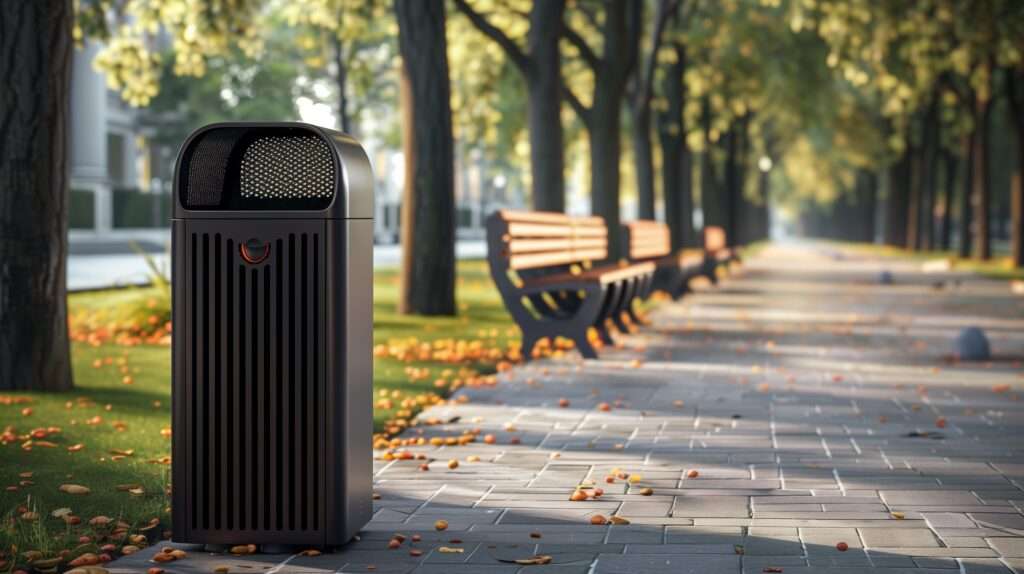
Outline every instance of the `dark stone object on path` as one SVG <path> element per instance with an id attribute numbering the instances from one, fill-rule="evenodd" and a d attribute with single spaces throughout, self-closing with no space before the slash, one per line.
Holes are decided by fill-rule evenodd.
<path id="1" fill-rule="evenodd" d="M 990 347 L 988 339 L 984 332 L 980 328 L 974 327 L 967 327 L 961 331 L 954 342 L 953 348 L 953 352 L 960 360 L 967 361 L 981 361 L 990 359 Z"/>
<path id="2" fill-rule="evenodd" d="M 891 272 L 887 270 L 884 270 L 879 273 L 878 278 L 878 283 L 884 285 L 889 285 L 893 284 L 893 276 Z"/>

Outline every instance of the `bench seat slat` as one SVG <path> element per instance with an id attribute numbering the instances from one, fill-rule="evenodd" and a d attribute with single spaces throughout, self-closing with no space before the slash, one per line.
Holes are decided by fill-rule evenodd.
<path id="1" fill-rule="evenodd" d="M 609 265 L 591 269 L 579 274 L 573 274 L 568 272 L 548 275 L 524 280 L 523 285 L 524 289 L 531 292 L 553 290 L 562 284 L 570 289 L 583 283 L 590 283 L 607 284 L 612 283 L 647 273 L 654 273 L 655 267 L 653 262 L 644 262 L 625 266 Z"/>

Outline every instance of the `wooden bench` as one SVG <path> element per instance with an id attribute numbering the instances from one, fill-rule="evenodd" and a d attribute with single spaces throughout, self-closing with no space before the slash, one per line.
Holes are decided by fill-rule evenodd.
<path id="1" fill-rule="evenodd" d="M 739 261 L 738 253 L 733 249 L 728 247 L 726 232 L 721 226 L 707 226 L 703 229 L 704 251 L 704 273 L 712 283 L 717 284 L 718 279 L 716 271 L 719 266 L 723 266 L 735 261 Z"/>
<path id="2" fill-rule="evenodd" d="M 598 355 L 587 337 L 589 327 L 595 327 L 604 343 L 613 343 L 605 323 L 609 318 L 622 330 L 628 328 L 621 314 L 631 307 L 633 300 L 651 280 L 656 266 L 649 262 L 627 265 L 605 265 L 590 268 L 590 262 L 605 260 L 608 254 L 608 229 L 602 217 L 577 217 L 547 212 L 525 212 L 501 210 L 494 213 L 487 220 L 488 260 L 492 277 L 511 315 L 522 331 L 522 355 L 525 361 L 530 359 L 534 345 L 542 338 L 562 336 L 572 339 L 583 357 L 594 358 Z"/>
<path id="3" fill-rule="evenodd" d="M 704 258 L 701 254 L 681 251 L 677 253 L 672 253 L 669 227 L 666 224 L 651 220 L 636 220 L 623 225 L 626 243 L 626 251 L 631 262 L 650 262 L 655 264 L 656 270 L 651 281 L 641 295 L 645 299 L 655 291 L 664 291 L 676 300 L 682 297 L 689 289 L 689 280 L 704 273 Z"/>

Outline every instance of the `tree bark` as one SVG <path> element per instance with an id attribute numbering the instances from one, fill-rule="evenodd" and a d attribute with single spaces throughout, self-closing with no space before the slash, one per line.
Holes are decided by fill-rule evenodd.
<path id="1" fill-rule="evenodd" d="M 722 207 L 722 200 L 719 190 L 719 183 L 712 151 L 716 142 L 712 142 L 710 137 L 711 127 L 711 114 L 709 97 L 705 95 L 702 99 L 702 128 L 704 136 L 704 149 L 701 154 L 700 167 L 700 178 L 701 206 L 703 217 L 703 227 L 715 225 L 721 226 L 725 224 Z"/>
<path id="2" fill-rule="evenodd" d="M 952 225 L 952 207 L 956 186 L 957 166 L 958 164 L 956 155 L 948 150 L 943 150 L 943 158 L 945 166 L 945 170 L 943 186 L 943 207 L 941 229 L 939 243 L 939 248 L 944 251 L 948 251 L 951 247 Z"/>
<path id="3" fill-rule="evenodd" d="M 974 160 L 972 194 L 972 205 L 974 220 L 974 247 L 973 258 L 980 260 L 988 260 L 991 256 L 989 215 L 990 207 L 991 184 L 989 170 L 989 127 L 991 111 L 991 98 L 979 94 L 977 98 L 976 111 L 976 122 L 974 150 Z"/>
<path id="4" fill-rule="evenodd" d="M 958 256 L 965 258 L 970 256 L 972 249 L 972 224 L 973 220 L 972 205 L 972 193 L 974 176 L 975 154 L 975 136 L 973 132 L 963 138 L 963 146 L 965 150 L 966 159 L 964 163 L 965 173 L 960 199 L 960 206 L 958 220 L 959 230 Z"/>
<path id="5" fill-rule="evenodd" d="M 888 168 L 888 190 L 885 237 L 885 241 L 888 245 L 903 247 L 906 243 L 906 220 L 908 213 L 908 204 L 909 172 L 910 158 L 908 149 L 899 160 Z"/>
<path id="6" fill-rule="evenodd" d="M 475 27 L 499 45 L 523 76 L 527 86 L 527 106 L 532 186 L 532 205 L 535 210 L 563 212 L 565 208 L 563 127 L 561 121 L 561 108 L 563 88 L 559 44 L 562 31 L 565 0 L 550 0 L 534 2 L 530 14 L 530 28 L 527 38 L 527 53 L 523 52 L 515 43 L 463 0 L 455 0 L 455 7 L 465 15 Z"/>
<path id="7" fill-rule="evenodd" d="M 68 120 L 73 13 L 70 0 L 11 0 L 0 3 L 0 96 L 0 200 L 0 389 L 60 391 L 73 388 L 67 320 L 66 271 L 68 215 Z"/>
<path id="8" fill-rule="evenodd" d="M 904 248 L 915 251 L 920 248 L 920 222 L 923 166 L 923 154 L 921 149 L 908 143 L 909 167 L 909 174 L 908 203 L 906 220 L 905 243 Z"/>
<path id="9" fill-rule="evenodd" d="M 449 74 L 446 49 L 444 0 L 394 0 L 399 29 L 399 42 L 407 91 L 405 101 L 407 122 L 404 130 L 407 165 L 403 211 L 403 263 L 401 274 L 400 312 L 429 315 L 453 315 L 455 311 L 455 212 L 452 126 L 451 122 Z"/>
<path id="10" fill-rule="evenodd" d="M 673 46 L 676 53 L 676 61 L 666 69 L 662 83 L 662 88 L 667 104 L 666 108 L 658 114 L 658 133 L 663 156 L 662 165 L 662 183 L 665 206 L 665 220 L 670 229 L 671 243 L 673 250 L 697 245 L 693 227 L 692 166 L 692 156 L 685 139 L 686 128 L 683 110 L 686 94 L 683 78 L 687 63 L 686 46 L 678 43 Z"/>
<path id="11" fill-rule="evenodd" d="M 878 179 L 875 172 L 863 169 L 857 171 L 857 196 L 858 206 L 861 212 L 857 236 L 859 241 L 873 244 L 876 232 L 875 225 L 875 214 L 877 202 L 877 195 Z"/>
<path id="12" fill-rule="evenodd" d="M 653 149 L 651 131 L 651 104 L 654 74 L 666 24 L 678 7 L 678 0 L 659 0 L 654 14 L 651 36 L 651 46 L 645 58 L 643 67 L 636 75 L 635 88 L 633 92 L 632 115 L 632 136 L 637 179 L 638 205 L 638 219 L 655 220 L 655 194 Z M 639 28 L 633 39 L 638 42 L 641 34 Z"/>
<path id="13" fill-rule="evenodd" d="M 1012 181 L 1011 222 L 1011 240 L 1012 262 L 1015 267 L 1024 267 L 1024 180 L 1024 118 L 1024 65 L 1020 65 L 1015 69 L 1008 69 L 1006 75 L 1006 89 L 1014 124 L 1017 143 L 1017 169 Z"/>
<path id="14" fill-rule="evenodd" d="M 589 134 L 592 214 L 603 217 L 611 233 L 616 233 L 620 226 L 620 172 L 619 165 L 621 150 L 620 129 L 622 106 L 625 96 L 626 84 L 635 65 L 637 55 L 636 49 L 643 3 L 624 0 L 606 0 L 603 30 L 603 54 L 599 59 L 579 36 L 566 26 L 562 33 L 579 48 L 584 58 L 594 68 L 595 78 L 592 107 L 586 109 L 571 92 L 566 90 L 570 104 L 583 121 Z M 618 260 L 622 251 L 621 242 L 612 240 L 608 245 L 609 261 Z"/>
<path id="15" fill-rule="evenodd" d="M 338 113 L 340 126 L 342 132 L 352 135 L 352 124 L 349 110 L 347 94 L 347 67 L 345 58 L 344 45 L 343 41 L 335 34 L 332 39 L 334 46 L 334 51 L 336 71 L 335 81 L 338 94 Z"/>
<path id="16" fill-rule="evenodd" d="M 919 222 L 920 232 L 919 247 L 924 250 L 929 250 L 933 249 L 934 227 L 934 205 L 936 194 L 936 183 L 937 179 L 940 126 L 938 114 L 938 95 L 935 95 L 926 115 L 923 133 L 922 151 L 922 169 L 920 177 L 920 205 Z"/>
<path id="17" fill-rule="evenodd" d="M 1013 266 L 1018 268 L 1024 265 L 1024 182 L 1022 182 L 1022 168 L 1018 168 L 1011 178 L 1011 200 L 1010 204 L 1011 212 L 1011 258 Z"/>

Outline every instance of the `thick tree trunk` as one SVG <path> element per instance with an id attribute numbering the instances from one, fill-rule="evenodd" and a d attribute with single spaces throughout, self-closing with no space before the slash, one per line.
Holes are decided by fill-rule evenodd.
<path id="1" fill-rule="evenodd" d="M 455 311 L 455 212 L 452 127 L 451 123 L 449 74 L 446 49 L 444 0 L 394 0 L 399 29 L 399 41 L 407 90 L 406 161 L 407 166 L 403 210 L 403 263 L 401 274 L 400 312 L 430 315 L 453 315 Z"/>
<path id="2" fill-rule="evenodd" d="M 1022 182 L 1022 172 L 1024 168 L 1019 167 L 1017 171 L 1012 175 L 1011 184 L 1011 257 L 1013 266 L 1018 268 L 1024 266 L 1024 182 Z"/>
<path id="3" fill-rule="evenodd" d="M 934 208 L 938 167 L 938 161 L 940 129 L 937 97 L 935 97 L 926 115 L 923 134 L 922 153 L 922 170 L 920 178 L 920 234 L 919 247 L 924 250 L 932 250 L 934 243 Z"/>
<path id="4" fill-rule="evenodd" d="M 533 3 L 530 14 L 530 28 L 527 39 L 528 53 L 524 53 L 516 43 L 463 0 L 455 0 L 455 7 L 466 16 L 475 27 L 498 44 L 523 76 L 527 86 L 527 109 L 530 146 L 532 186 L 532 202 L 534 210 L 564 212 L 564 156 L 561 108 L 563 85 L 561 70 L 559 43 L 562 34 L 565 0 L 551 0 Z"/>
<path id="5" fill-rule="evenodd" d="M 878 178 L 874 171 L 860 169 L 857 173 L 857 202 L 861 215 L 858 219 L 857 240 L 873 244 L 876 233 L 875 224 L 875 215 L 877 199 Z"/>
<path id="6" fill-rule="evenodd" d="M 920 248 L 920 222 L 923 166 L 923 154 L 921 149 L 908 144 L 909 166 L 909 186 L 908 191 L 905 239 L 905 248 L 916 251 Z"/>
<path id="7" fill-rule="evenodd" d="M 728 244 L 734 246 L 743 243 L 740 234 L 740 223 L 744 210 L 744 206 L 742 186 L 743 182 L 742 178 L 743 164 L 742 160 L 743 136 L 745 129 L 745 118 L 741 118 L 734 121 L 725 137 L 726 158 L 724 168 L 724 175 L 725 191 L 723 205 L 723 226 L 725 230 Z"/>
<path id="8" fill-rule="evenodd" d="M 909 171 L 910 160 L 908 151 L 895 163 L 888 168 L 888 191 L 885 236 L 885 244 L 902 247 L 906 245 L 906 220 L 908 212 L 908 205 Z"/>
<path id="9" fill-rule="evenodd" d="M 530 56 L 529 70 L 527 74 L 528 94 L 528 118 L 533 186 L 533 206 L 535 210 L 563 212 L 565 208 L 563 130 L 561 119 L 562 83 L 559 45 L 564 9 L 564 0 L 549 0 L 534 3 L 530 17 L 531 25 L 528 37 Z"/>
<path id="10" fill-rule="evenodd" d="M 991 102 L 989 98 L 978 97 L 976 108 L 976 122 L 974 150 L 974 161 L 972 193 L 972 206 L 974 218 L 974 248 L 973 255 L 975 259 L 988 260 L 991 256 L 989 215 L 990 209 L 991 183 L 989 171 L 989 127 L 991 111 Z"/>
<path id="11" fill-rule="evenodd" d="M 662 83 L 663 92 L 667 105 L 658 115 L 658 131 L 662 152 L 662 183 L 665 205 L 665 220 L 670 229 L 672 250 L 697 245 L 693 228 L 692 167 L 692 156 L 685 140 L 686 127 L 683 112 L 685 97 L 685 86 L 683 80 L 687 63 L 685 46 L 677 43 L 674 47 L 677 56 L 676 61 L 666 69 Z"/>
<path id="12" fill-rule="evenodd" d="M 960 204 L 958 220 L 959 228 L 959 234 L 958 255 L 965 258 L 970 256 L 972 249 L 972 225 L 973 221 L 972 204 L 975 157 L 975 137 L 973 132 L 963 138 L 963 146 L 965 150 L 966 159 L 964 163 L 965 173 L 960 199 Z"/>
<path id="13" fill-rule="evenodd" d="M 710 137 L 711 127 L 710 99 L 705 95 L 702 99 L 702 128 L 704 136 L 704 149 L 701 154 L 700 165 L 700 180 L 701 206 L 703 218 L 703 226 L 707 227 L 712 225 L 721 226 L 725 224 L 722 206 L 722 199 L 719 190 L 719 184 L 712 150 L 716 142 L 712 142 Z"/>
<path id="14" fill-rule="evenodd" d="M 1008 69 L 1006 75 L 1006 90 L 1013 118 L 1017 143 L 1017 168 L 1012 180 L 1011 201 L 1011 248 L 1013 265 L 1019 268 L 1024 266 L 1024 180 L 1024 117 L 1024 65 L 1020 65 L 1015 69 Z"/>
<path id="15" fill-rule="evenodd" d="M 611 233 L 616 233 L 620 226 L 620 120 L 625 93 L 626 82 L 635 61 L 634 39 L 630 37 L 634 27 L 639 25 L 639 2 L 628 6 L 626 0 L 611 0 L 607 3 L 603 33 L 604 45 L 601 65 L 596 77 L 593 102 L 589 122 L 592 199 L 592 213 L 603 217 Z M 621 251 L 620 241 L 609 241 L 609 259 L 614 261 L 619 258 Z"/>
<path id="16" fill-rule="evenodd" d="M 943 150 L 943 161 L 945 168 L 943 187 L 943 206 L 941 228 L 939 243 L 939 248 L 944 251 L 948 251 L 951 247 L 952 225 L 952 207 L 956 186 L 957 164 L 957 158 L 955 154 L 947 150 Z"/>
<path id="17" fill-rule="evenodd" d="M 650 107 L 647 103 L 634 109 L 632 132 L 634 158 L 636 163 L 638 203 L 638 219 L 655 220 L 655 196 L 653 154 L 650 130 L 651 118 Z"/>
<path id="18" fill-rule="evenodd" d="M 68 183 L 67 145 L 73 10 L 70 0 L 6 0 L 0 3 L 0 96 L 0 232 L 0 389 L 67 390 L 73 387 L 67 320 L 66 280 Z"/>

